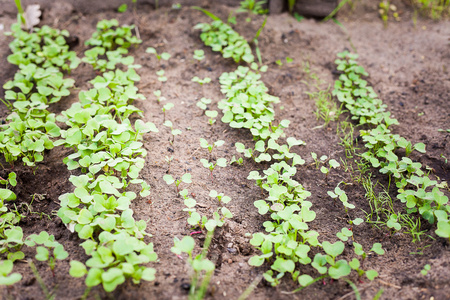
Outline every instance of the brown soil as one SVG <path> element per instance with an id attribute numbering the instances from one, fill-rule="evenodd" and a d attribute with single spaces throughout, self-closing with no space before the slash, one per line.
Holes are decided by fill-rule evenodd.
<path id="1" fill-rule="evenodd" d="M 145 120 L 154 122 L 161 131 L 145 136 L 145 147 L 148 151 L 147 164 L 141 175 L 153 187 L 151 196 L 133 202 L 134 216 L 147 222 L 159 260 L 151 265 L 157 269 L 156 281 L 134 285 L 128 281 L 110 295 L 95 287 L 91 292 L 90 299 L 187 299 L 187 292 L 183 288 L 189 281 L 189 270 L 185 262 L 170 252 L 174 237 L 182 237 L 190 233 L 184 206 L 173 186 L 167 186 L 161 177 L 167 173 L 178 176 L 190 171 L 194 182 L 188 187 L 200 204 L 200 210 L 206 214 L 216 207 L 208 194 L 212 188 L 233 198 L 228 205 L 234 216 L 223 228 L 217 231 L 208 256 L 216 264 L 207 299 L 237 299 L 255 278 L 267 269 L 266 264 L 259 268 L 250 267 L 246 262 L 255 253 L 246 234 L 263 230 L 262 224 L 267 218 L 259 215 L 252 202 L 262 197 L 259 188 L 246 179 L 248 171 L 266 168 L 246 159 L 244 165 L 215 170 L 213 181 L 198 160 L 208 157 L 208 152 L 200 148 L 198 138 L 203 137 L 209 141 L 224 140 L 225 145 L 215 150 L 215 156 L 229 159 L 236 154 L 233 143 L 240 142 L 252 146 L 252 138 L 248 131 L 232 129 L 218 120 L 213 126 L 207 125 L 207 118 L 195 104 L 202 97 L 213 98 L 212 110 L 222 98 L 217 78 L 224 72 L 235 70 L 236 64 L 205 47 L 192 27 L 199 22 L 210 22 L 207 16 L 186 7 L 180 10 L 165 8 L 155 11 L 150 5 L 142 4 L 135 14 L 131 11 L 119 15 L 114 7 L 93 13 L 81 13 L 76 6 L 65 3 L 44 11 L 42 23 L 66 29 L 81 42 L 72 48 L 81 56 L 84 50 L 83 42 L 90 37 L 98 21 L 107 18 L 117 18 L 121 24 L 137 24 L 143 44 L 131 52 L 142 67 L 138 72 L 143 77 L 138 87 L 148 99 L 137 104 L 144 112 Z M 400 123 L 394 130 L 414 143 L 421 142 L 427 144 L 427 153 L 413 158 L 433 168 L 432 175 L 450 181 L 449 165 L 441 155 L 450 158 L 450 134 L 436 131 L 450 128 L 450 78 L 448 73 L 450 25 L 448 21 L 435 22 L 419 19 L 414 27 L 411 9 L 397 0 L 402 22 L 390 22 L 386 29 L 379 18 L 375 1 L 359 1 L 355 11 L 343 11 L 339 18 L 345 29 L 332 22 L 322 23 L 311 19 L 298 22 L 287 14 L 270 16 L 259 40 L 263 61 L 270 67 L 263 79 L 272 94 L 281 98 L 281 104 L 276 107 L 277 120 L 288 119 L 292 123 L 285 133 L 307 142 L 297 152 L 308 162 L 298 169 L 296 179 L 312 192 L 311 200 L 318 217 L 309 226 L 320 233 L 320 239 L 336 240 L 335 234 L 348 223 L 342 206 L 332 200 L 326 193 L 342 181 L 351 182 L 351 174 L 341 169 L 332 171 L 327 179 L 312 163 L 310 152 L 345 159 L 344 150 L 336 133 L 336 123 L 321 127 L 323 123 L 314 116 L 315 104 L 304 92 L 314 91 L 310 74 L 314 72 L 322 81 L 321 88 L 333 85 L 336 53 L 354 47 L 360 56 L 359 61 L 370 74 L 369 81 Z M 353 227 L 354 239 L 367 250 L 376 242 L 381 242 L 386 252 L 384 256 L 370 255 L 365 264 L 379 272 L 380 277 L 372 282 L 360 281 L 355 274 L 349 277 L 357 286 L 363 299 L 372 299 L 381 288 L 385 291 L 380 299 L 450 299 L 450 247 L 448 241 L 436 237 L 433 226 L 423 220 L 421 242 L 412 243 L 411 235 L 402 232 L 391 234 L 385 226 L 379 229 L 366 223 Z M 26 235 L 44 230 L 54 235 L 70 254 L 69 258 L 83 261 L 87 259 L 76 235 L 69 232 L 55 214 L 59 207 L 58 196 L 73 189 L 67 178 L 71 175 L 61 160 L 71 151 L 60 147 L 49 152 L 35 174 L 18 164 L 13 168 L 19 179 L 15 191 L 18 196 L 16 204 L 27 217 L 20 223 Z M 248 299 L 353 299 L 352 289 L 344 280 L 318 282 L 294 295 L 283 294 L 298 287 L 286 277 L 280 286 L 274 288 L 262 281 Z M 69 277 L 69 260 L 58 262 L 54 278 L 46 265 L 37 263 L 38 270 L 49 288 L 56 287 L 56 299 L 79 299 L 84 292 L 84 280 Z M 44 299 L 42 291 L 26 263 L 16 262 L 15 269 L 23 275 L 22 281 L 13 286 L 0 288 L 3 299 Z M 76 79 L 77 90 L 50 109 L 58 113 L 77 101 L 77 91 L 90 88 L 88 81 L 96 75 L 89 66 L 82 64 L 71 76 Z M 163 113 L 152 92 L 160 88 L 164 96 L 176 105 L 166 115 L 183 133 L 175 138 L 173 145 L 169 143 L 170 133 L 163 124 Z M 363 186 L 354 183 L 344 188 L 357 208 L 349 212 L 351 218 L 365 217 L 363 210 L 370 210 Z M 13 77 L 16 68 L 6 62 L 10 38 L 0 35 L 0 57 L 3 63 L 0 73 L 0 83 Z M 235 29 L 247 38 L 252 38 L 263 21 L 263 16 L 252 16 L 252 22 L 246 23 L 244 14 L 238 16 Z M 173 57 L 167 62 L 159 62 L 144 51 L 149 46 L 156 47 L 159 52 L 168 51 Z M 225 20 L 233 8 L 216 4 L 209 9 Z M 0 22 L 7 30 L 14 20 L 15 13 L 0 13 Z M 193 76 L 212 78 L 212 83 L 202 86 L 190 81 Z M 206 60 L 198 62 L 192 58 L 195 49 L 205 49 Z M 160 84 L 155 71 L 164 68 L 169 81 Z M 22 203 L 30 203 L 34 194 L 45 194 L 44 200 L 33 200 L 29 211 Z M 386 184 L 387 178 L 373 169 L 374 180 Z M 288 57 L 295 59 L 293 63 L 277 66 L 276 60 Z M 432 266 L 427 276 L 419 273 L 426 263 Z M 165 159 L 166 155 L 175 157 L 169 169 Z M 6 108 L 0 105 L 0 117 L 6 117 Z M 200 246 L 204 235 L 194 235 Z M 349 245 L 344 254 L 348 258 L 352 256 Z M 25 250 L 27 257 L 34 257 L 33 250 Z M 303 272 L 316 275 L 310 267 Z M 9 169 L 0 171 L 0 176 L 6 175 Z M 311 73 L 304 67 L 308 61 Z M 396 210 L 403 206 L 396 203 Z M 342 120 L 349 116 L 343 113 Z"/>

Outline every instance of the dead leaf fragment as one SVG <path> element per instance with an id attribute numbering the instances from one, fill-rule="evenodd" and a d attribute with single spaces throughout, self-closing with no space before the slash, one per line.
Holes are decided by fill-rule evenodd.
<path id="1" fill-rule="evenodd" d="M 35 26 L 39 24 L 41 14 L 40 5 L 36 4 L 32 5 L 28 5 L 24 13 L 24 17 L 26 22 L 26 26 L 29 30 L 33 28 Z"/>

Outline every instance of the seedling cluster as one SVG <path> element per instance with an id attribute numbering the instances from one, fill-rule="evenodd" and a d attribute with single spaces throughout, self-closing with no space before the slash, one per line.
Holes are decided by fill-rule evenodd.
<path id="1" fill-rule="evenodd" d="M 369 162 L 375 168 L 379 168 L 381 173 L 386 174 L 395 181 L 398 193 L 397 198 L 406 205 L 408 213 L 418 212 L 421 216 L 432 224 L 437 223 L 436 235 L 450 240 L 450 222 L 449 218 L 450 208 L 447 196 L 440 190 L 444 185 L 432 180 L 423 170 L 423 165 L 410 159 L 409 155 L 414 151 L 425 153 L 425 146 L 422 142 L 414 145 L 398 134 L 392 134 L 391 126 L 399 124 L 397 120 L 390 117 L 390 112 L 386 111 L 386 107 L 372 88 L 363 77 L 369 75 L 357 62 L 357 55 L 346 51 L 338 54 L 337 69 L 343 73 L 335 83 L 333 94 L 342 102 L 352 115 L 352 118 L 362 124 L 371 125 L 372 129 L 359 131 L 367 151 L 362 154 L 363 158 Z"/>
<path id="2" fill-rule="evenodd" d="M 5 100 L 1 99 L 12 113 L 6 119 L 8 124 L 0 125 L 0 151 L 11 166 L 21 157 L 24 164 L 30 167 L 36 167 L 36 163 L 43 161 L 44 157 L 44 151 L 54 147 L 52 139 L 60 136 L 60 129 L 56 124 L 55 114 L 51 113 L 47 110 L 50 104 L 57 102 L 63 97 L 70 94 L 69 88 L 73 87 L 74 79 L 64 78 L 62 71 L 70 71 L 77 67 L 80 61 L 76 56 L 75 52 L 69 50 L 64 37 L 69 35 L 67 31 L 61 31 L 45 26 L 39 29 L 35 29 L 30 33 L 21 29 L 20 24 L 13 24 L 11 30 L 15 39 L 10 43 L 10 48 L 13 53 L 7 57 L 8 62 L 17 65 L 19 69 L 12 80 L 4 84 L 5 94 Z"/>
<path id="3" fill-rule="evenodd" d="M 74 52 L 70 51 L 65 39 L 68 35 L 68 31 L 61 31 L 45 26 L 41 28 L 36 28 L 28 32 L 21 29 L 20 23 L 12 25 L 10 34 L 15 38 L 10 44 L 12 54 L 8 56 L 8 62 L 17 65 L 19 69 L 13 79 L 4 85 L 5 95 L 4 103 L 11 112 L 7 119 L 7 124 L 0 126 L 0 151 L 8 162 L 13 166 L 14 162 L 20 158 L 26 166 L 37 169 L 37 164 L 45 159 L 43 155 L 46 149 L 52 149 L 55 145 L 52 139 L 60 136 L 60 129 L 56 123 L 55 115 L 47 110 L 50 104 L 57 102 L 63 97 L 70 94 L 69 88 L 73 87 L 74 79 L 64 78 L 63 70 L 69 72 L 78 66 L 80 61 Z M 44 231 L 37 235 L 31 235 L 24 239 L 23 230 L 18 224 L 24 216 L 17 211 L 6 206 L 5 201 L 11 201 L 16 199 L 15 193 L 10 189 L 17 184 L 15 172 L 11 172 L 6 179 L 0 177 L 0 184 L 6 187 L 0 189 L 0 252 L 7 260 L 0 260 L 0 284 L 10 285 L 21 280 L 22 276 L 17 273 L 11 273 L 14 261 L 25 258 L 25 254 L 21 250 L 23 246 L 36 247 L 36 260 L 47 261 L 53 273 L 55 266 L 55 259 L 61 260 L 67 258 L 68 254 L 61 245 L 54 238 Z M 30 259 L 29 264 L 37 279 L 41 278 Z M 53 252 L 48 251 L 53 248 Z"/>
<path id="4" fill-rule="evenodd" d="M 111 20 L 103 20 L 97 23 L 97 30 L 90 39 L 85 42 L 85 46 L 91 46 L 93 47 L 85 52 L 85 56 L 82 60 L 87 63 L 92 65 L 94 69 L 103 72 L 107 70 L 114 70 L 119 63 L 130 67 L 134 62 L 134 56 L 126 56 L 130 47 L 137 44 L 142 43 L 142 41 L 132 34 L 133 26 L 119 26 L 119 22 L 115 19 Z"/>
<path id="5" fill-rule="evenodd" d="M 119 26 L 119 22 L 114 19 L 99 21 L 97 30 L 85 44 L 90 47 L 82 61 L 66 44 L 67 31 L 58 31 L 47 26 L 27 32 L 22 30 L 18 24 L 12 26 L 13 43 L 8 61 L 20 67 L 13 79 L 5 84 L 5 103 L 11 112 L 5 125 L 0 125 L 0 151 L 12 166 L 20 157 L 25 165 L 34 168 L 43 160 L 44 150 L 63 145 L 73 151 L 63 160 L 69 171 L 76 170 L 69 179 L 75 190 L 59 197 L 61 207 L 57 214 L 69 230 L 84 241 L 81 245 L 89 258 L 84 263 L 73 259 L 70 263 L 70 276 L 84 278 L 88 289 L 101 284 L 106 292 L 112 292 L 128 278 L 137 284 L 142 280 L 154 281 L 156 270 L 146 265 L 157 260 L 152 243 L 145 242 L 147 223 L 134 218 L 130 203 L 139 196 L 128 187 L 136 184 L 140 198 L 150 195 L 150 185 L 139 177 L 144 166 L 147 153 L 143 145 L 144 134 L 159 131 L 153 123 L 142 121 L 143 113 L 133 102 L 146 99 L 134 84 L 140 80 L 133 56 L 127 56 L 129 47 L 143 42 L 133 34 L 134 26 Z M 248 176 L 261 190 L 261 199 L 253 202 L 259 213 L 266 216 L 264 231 L 253 234 L 250 243 L 260 252 L 249 259 L 249 264 L 257 267 L 267 263 L 271 267 L 262 276 L 274 287 L 288 273 L 300 286 L 295 292 L 323 278 L 342 279 L 354 286 L 347 278 L 352 272 L 372 280 L 378 276 L 378 271 L 363 268 L 368 255 L 354 238 L 353 230 L 358 227 L 342 228 L 330 242 L 309 227 L 316 217 L 309 192 L 295 179 L 305 161 L 294 149 L 306 143 L 284 133 L 291 121 L 276 119 L 274 107 L 280 100 L 270 94 L 260 75 L 269 68 L 262 65 L 257 39 L 265 25 L 265 21 L 253 40 L 260 65 L 256 63 L 248 42 L 229 25 L 210 13 L 201 9 L 214 20 L 210 23 L 201 23 L 194 27 L 202 31 L 200 38 L 207 46 L 238 63 L 247 63 L 237 67 L 235 71 L 221 74 L 219 81 L 224 98 L 217 104 L 224 116 L 220 119 L 232 128 L 246 128 L 252 135 L 255 143 L 251 146 L 235 143 L 237 152 L 259 164 L 260 171 L 252 170 Z M 408 157 L 414 151 L 425 153 L 424 143 L 414 144 L 391 131 L 391 126 L 397 124 L 375 92 L 363 78 L 369 75 L 356 61 L 358 55 L 342 52 L 336 62 L 341 73 L 332 92 L 351 114 L 353 120 L 369 129 L 359 131 L 367 151 L 361 155 L 365 160 L 395 181 L 399 200 L 406 204 L 408 214 L 418 212 L 431 223 L 437 223 L 436 235 L 450 239 L 450 205 L 442 190 L 444 184 L 431 179 L 425 172 L 422 164 Z M 194 237 L 175 238 L 171 251 L 181 259 L 185 259 L 192 270 L 189 299 L 200 299 L 204 297 L 216 265 L 206 257 L 216 228 L 221 227 L 234 216 L 226 206 L 231 201 L 231 197 L 212 189 L 208 194 L 216 203 L 211 215 L 204 214 L 194 196 L 184 186 L 192 183 L 191 173 L 186 173 L 179 177 L 169 174 L 173 156 L 165 156 L 169 169 L 163 179 L 168 185 L 175 185 L 177 197 L 181 196 L 188 216 L 187 223 L 193 234 L 206 233 L 203 249 L 197 256 Z M 22 229 L 17 225 L 23 216 L 7 207 L 6 202 L 15 200 L 16 173 L 11 172 L 6 179 L 0 180 L 0 222 L 0 253 L 5 260 L 0 260 L 0 285 L 9 285 L 20 281 L 22 276 L 13 272 L 13 261 L 25 259 L 22 246 L 36 247 L 35 260 L 46 262 L 53 275 L 57 260 L 65 260 L 69 254 L 55 238 L 44 231 L 24 238 Z M 79 93 L 79 101 L 57 117 L 46 108 L 70 93 L 75 81 L 64 76 L 76 67 L 81 61 L 90 64 L 100 74 L 89 82 L 93 88 Z M 216 158 L 212 151 L 225 143 L 222 139 L 211 143 L 201 137 L 199 146 L 208 151 L 208 159 L 200 159 L 201 164 L 210 171 L 211 180 L 217 166 L 224 168 L 233 163 L 243 164 L 244 158 Z M 315 165 L 327 178 L 331 171 L 342 166 L 337 160 L 311 153 Z M 354 208 L 340 182 L 328 195 L 342 203 L 346 213 Z M 317 113 L 326 123 L 337 118 L 334 112 L 340 113 L 341 109 L 327 106 L 329 98 L 323 98 L 322 109 Z M 164 125 L 171 130 L 170 144 L 181 133 L 165 115 L 175 104 L 166 102 L 161 108 L 164 115 Z M 196 103 L 214 125 L 218 116 L 217 110 L 210 110 L 211 99 L 202 98 Z M 241 9 L 253 13 L 264 13 L 261 1 L 243 1 Z M 52 297 L 42 280 L 33 262 L 28 262 L 47 298 Z M 399 231 L 401 213 L 390 215 L 387 226 Z M 159 55 L 155 48 L 149 47 L 145 52 L 155 55 L 158 60 L 170 60 L 171 54 L 164 52 Z M 381 243 L 374 243 L 369 252 L 384 255 Z M 156 74 L 160 82 L 168 81 L 163 67 Z M 200 61 L 206 56 L 203 50 L 195 50 L 194 59 Z M 195 76 L 192 81 L 204 85 L 212 80 Z M 154 94 L 158 103 L 166 100 L 159 89 Z M 361 224 L 364 220 L 357 218 L 347 222 L 352 226 Z M 345 243 L 350 241 L 353 253 L 344 253 Z M 431 267 L 426 264 L 421 273 L 425 276 Z M 57 121 L 65 124 L 64 130 L 59 128 Z M 287 64 L 293 61 L 286 57 Z"/>
<path id="6" fill-rule="evenodd" d="M 87 276 L 85 282 L 88 287 L 102 284 L 105 291 L 112 291 L 130 277 L 136 284 L 142 280 L 154 280 L 155 269 L 142 266 L 157 259 L 152 243 L 146 244 L 142 239 L 147 236 L 145 220 L 136 221 L 130 208 L 131 202 L 137 197 L 136 193 L 126 190 L 131 183 L 141 185 L 140 197 L 147 197 L 150 193 L 150 186 L 144 181 L 138 178 L 145 162 L 146 151 L 143 147 L 142 139 L 145 133 L 158 131 L 154 124 L 137 119 L 133 126 L 129 118 L 132 113 L 142 117 L 142 112 L 133 105 L 133 101 L 145 99 L 134 84 L 141 79 L 132 65 L 125 71 L 117 70 L 105 72 L 91 81 L 92 89 L 80 92 L 79 97 L 80 102 L 74 104 L 57 119 L 67 125 L 68 129 L 61 131 L 61 138 L 56 144 L 72 148 L 75 152 L 64 159 L 69 170 L 81 169 L 82 175 L 73 175 L 68 179 L 75 187 L 75 191 L 59 196 L 61 207 L 57 214 L 70 230 L 78 233 L 78 237 L 86 241 L 81 244 L 89 258 L 85 264 L 77 261 L 71 261 L 70 274 L 75 277 Z M 115 20 L 98 22 L 97 31 L 89 41 L 88 45 L 100 45 L 109 49 L 116 47 L 117 53 L 125 53 L 126 48 L 139 41 L 131 35 L 131 27 L 118 27 L 114 32 L 110 27 L 119 25 Z M 113 69 L 117 60 L 112 64 L 107 63 L 99 68 L 98 61 L 87 60 L 97 70 Z"/>
<path id="7" fill-rule="evenodd" d="M 360 275 L 365 274 L 372 281 L 378 274 L 375 270 L 363 271 L 359 269 L 360 265 L 353 261 L 349 262 L 343 259 L 335 259 L 344 252 L 344 244 L 340 241 L 333 243 L 326 241 L 319 243 L 319 232 L 309 229 L 308 223 L 315 219 L 316 213 L 310 209 L 313 203 L 306 200 L 311 194 L 298 182 L 292 178 L 297 172 L 296 165 L 302 165 L 306 162 L 297 154 L 290 151 L 293 146 L 301 145 L 305 143 L 292 137 L 285 138 L 286 144 L 280 144 L 279 140 L 285 137 L 283 129 L 289 126 L 289 120 L 283 120 L 276 125 L 273 104 L 278 103 L 279 99 L 267 93 L 268 89 L 262 81 L 259 73 L 267 70 L 266 66 L 259 68 L 255 62 L 249 67 L 239 66 L 234 72 L 224 73 L 220 76 L 221 91 L 226 97 L 217 104 L 224 114 L 222 121 L 229 124 L 233 128 L 248 128 L 256 142 L 254 148 L 247 148 L 241 143 L 236 143 L 237 151 L 243 153 L 245 157 L 252 158 L 257 162 L 267 162 L 271 165 L 261 174 L 257 171 L 251 171 L 247 179 L 254 180 L 267 197 L 263 200 L 254 201 L 260 215 L 270 214 L 271 220 L 263 223 L 267 233 L 255 233 L 250 243 L 263 253 L 250 258 L 249 265 L 260 266 L 267 260 L 272 268 L 264 273 L 264 278 L 274 286 L 279 284 L 281 279 L 286 273 L 290 273 L 294 281 L 298 281 L 302 288 L 324 277 L 336 279 L 350 275 L 352 269 L 357 270 Z M 213 25 L 202 24 L 195 27 L 204 29 L 201 38 L 207 46 L 212 44 L 208 34 Z M 311 265 L 320 274 L 316 279 L 301 271 L 301 265 Z M 312 260 L 309 253 L 313 247 L 321 248 L 326 254 L 317 253 Z M 355 253 L 359 251 L 360 244 L 354 243 Z M 337 167 L 337 161 L 332 161 L 329 167 Z M 213 18 L 213 24 L 224 24 Z M 342 238 L 343 232 L 338 232 L 337 237 Z M 216 45 L 216 51 L 222 49 Z M 223 52 L 224 58 L 229 57 Z"/>
<path id="8" fill-rule="evenodd" d="M 250 63 L 254 61 L 254 57 L 247 41 L 235 31 L 228 24 L 224 23 L 218 18 L 214 16 L 214 20 L 211 24 L 205 23 L 200 23 L 195 26 L 194 29 L 199 29 L 203 32 L 200 35 L 201 40 L 205 43 L 206 46 L 210 46 L 214 52 L 221 52 L 224 58 L 232 58 L 236 62 L 244 61 L 245 62 Z"/>

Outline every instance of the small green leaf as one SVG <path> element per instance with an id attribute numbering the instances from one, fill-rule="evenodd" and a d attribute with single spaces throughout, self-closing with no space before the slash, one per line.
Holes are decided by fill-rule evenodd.
<path id="1" fill-rule="evenodd" d="M 307 286 L 313 282 L 314 280 L 310 275 L 304 274 L 300 276 L 299 275 L 298 281 L 300 285 L 304 287 Z"/>
<path id="2" fill-rule="evenodd" d="M 84 264 L 78 261 L 74 260 L 72 261 L 70 261 L 70 269 L 69 274 L 73 277 L 77 278 L 82 277 L 87 274 L 87 270 Z"/>
<path id="3" fill-rule="evenodd" d="M 380 255 L 382 255 L 386 252 L 382 249 L 382 247 L 381 243 L 374 243 L 372 249 L 369 251 L 372 251 Z"/>

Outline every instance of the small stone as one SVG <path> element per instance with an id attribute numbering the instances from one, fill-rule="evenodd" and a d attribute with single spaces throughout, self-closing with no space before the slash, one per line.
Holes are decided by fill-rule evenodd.
<path id="1" fill-rule="evenodd" d="M 233 247 L 233 243 L 229 243 L 227 246 L 228 248 L 232 248 Z"/>
<path id="2" fill-rule="evenodd" d="M 229 260 L 228 258 L 228 263 L 231 264 L 232 264 L 233 260 L 230 258 Z"/>
<path id="3" fill-rule="evenodd" d="M 227 251 L 230 253 L 234 254 L 238 251 L 234 248 L 227 248 Z"/>

